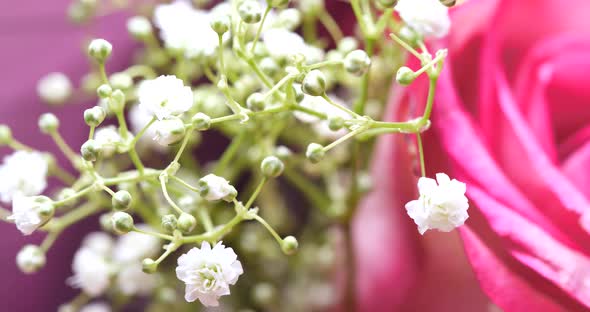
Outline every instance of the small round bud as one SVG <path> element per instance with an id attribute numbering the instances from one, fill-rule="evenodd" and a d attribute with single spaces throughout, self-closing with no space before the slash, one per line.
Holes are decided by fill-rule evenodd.
<path id="1" fill-rule="evenodd" d="M 30 274 L 35 273 L 45 265 L 46 261 L 45 253 L 43 251 L 39 246 L 33 245 L 25 245 L 18 253 L 16 257 L 16 261 L 19 268 L 23 273 Z"/>
<path id="2" fill-rule="evenodd" d="M 265 97 L 262 93 L 256 92 L 250 95 L 247 99 L 246 103 L 248 108 L 252 110 L 253 111 L 260 111 L 264 110 L 265 106 Z"/>
<path id="3" fill-rule="evenodd" d="M 275 155 L 281 159 L 285 159 L 289 158 L 293 153 L 287 146 L 281 145 L 275 148 Z"/>
<path id="4" fill-rule="evenodd" d="M 181 232 L 186 233 L 188 233 L 192 231 L 195 227 L 197 222 L 195 217 L 190 214 L 186 213 L 182 213 L 179 217 L 177 222 L 178 228 Z"/>
<path id="5" fill-rule="evenodd" d="M 358 42 L 356 38 L 352 37 L 343 37 L 338 44 L 337 49 L 337 50 L 343 54 L 347 54 L 357 49 L 358 47 Z"/>
<path id="6" fill-rule="evenodd" d="M 399 0 L 376 0 L 377 4 L 382 8 L 392 8 L 396 6 L 398 1 Z"/>
<path id="7" fill-rule="evenodd" d="M 129 208 L 131 204 L 132 200 L 132 196 L 129 192 L 124 190 L 120 190 L 113 195 L 112 200 L 112 205 L 113 209 L 118 210 L 125 210 Z"/>
<path id="8" fill-rule="evenodd" d="M 307 158 L 313 163 L 317 163 L 322 160 L 325 155 L 324 147 L 321 145 L 316 143 L 312 143 L 308 145 L 306 152 L 306 158 Z"/>
<path id="9" fill-rule="evenodd" d="M 281 175 L 284 169 L 284 165 L 283 163 L 278 157 L 274 156 L 269 156 L 265 158 L 264 158 L 262 162 L 261 163 L 261 170 L 265 177 L 277 177 Z"/>
<path id="10" fill-rule="evenodd" d="M 365 51 L 361 50 L 354 50 L 346 55 L 343 61 L 343 64 L 346 71 L 354 75 L 359 76 L 365 74 L 368 70 L 371 64 L 371 60 Z"/>
<path id="11" fill-rule="evenodd" d="M 262 10 L 258 1 L 254 0 L 245 0 L 238 5 L 238 12 L 241 19 L 246 23 L 252 24 L 257 23 L 261 20 L 262 14 Z"/>
<path id="12" fill-rule="evenodd" d="M 149 37 L 152 32 L 152 26 L 148 19 L 142 16 L 135 16 L 130 18 L 127 22 L 127 29 L 130 34 L 135 38 L 141 40 Z"/>
<path id="13" fill-rule="evenodd" d="M 154 140 L 159 144 L 163 146 L 168 146 L 173 144 L 177 142 L 182 139 L 185 135 L 186 131 L 184 123 L 180 118 L 174 117 L 175 118 L 160 120 L 155 122 L 153 126 L 155 134 Z"/>
<path id="14" fill-rule="evenodd" d="M 48 220 L 53 217 L 53 216 L 55 212 L 55 207 L 52 201 L 48 198 L 44 196 L 38 196 L 37 203 L 37 211 L 40 216 L 45 220 Z"/>
<path id="15" fill-rule="evenodd" d="M 403 66 L 398 69 L 396 76 L 396 80 L 402 85 L 408 85 L 412 83 L 416 78 L 415 72 L 410 69 L 410 68 Z"/>
<path id="16" fill-rule="evenodd" d="M 195 129 L 199 131 L 204 131 L 209 129 L 211 125 L 211 118 L 207 115 L 203 113 L 199 112 L 192 117 L 191 121 Z"/>
<path id="17" fill-rule="evenodd" d="M 113 214 L 111 218 L 112 224 L 112 226 L 115 232 L 119 234 L 125 234 L 133 230 L 134 226 L 134 221 L 131 215 L 125 212 L 119 211 Z"/>
<path id="18" fill-rule="evenodd" d="M 305 95 L 302 90 L 302 86 L 299 84 L 294 83 L 292 86 L 293 90 L 295 94 L 295 100 L 299 103 L 304 99 Z"/>
<path id="19" fill-rule="evenodd" d="M 55 131 L 59 128 L 60 123 L 58 119 L 54 114 L 50 113 L 46 113 L 41 115 L 39 119 L 38 124 L 39 127 L 42 132 L 47 134 L 51 133 Z"/>
<path id="20" fill-rule="evenodd" d="M 298 247 L 298 242 L 296 238 L 292 236 L 287 236 L 282 240 L 281 247 L 282 251 L 287 255 L 291 255 L 295 253 L 297 251 Z"/>
<path id="21" fill-rule="evenodd" d="M 272 58 L 270 57 L 266 57 L 262 59 L 261 58 L 259 65 L 260 69 L 266 74 L 269 76 L 274 76 L 279 72 L 280 68 L 276 61 Z"/>
<path id="22" fill-rule="evenodd" d="M 158 263 L 157 263 L 152 259 L 148 258 L 144 258 L 142 262 L 142 271 L 147 274 L 152 274 L 156 272 L 158 267 Z"/>
<path id="23" fill-rule="evenodd" d="M 99 98 L 103 99 L 107 98 L 111 95 L 113 91 L 111 86 L 107 84 L 101 84 L 97 89 L 97 94 Z"/>
<path id="24" fill-rule="evenodd" d="M 177 229 L 178 224 L 178 220 L 176 216 L 172 214 L 167 214 L 169 215 L 164 215 L 161 220 L 161 225 L 164 230 L 171 233 L 172 232 Z"/>
<path id="25" fill-rule="evenodd" d="M 0 146 L 3 145 L 7 144 L 11 142 L 13 138 L 11 129 L 6 125 L 0 124 Z"/>
<path id="26" fill-rule="evenodd" d="M 104 120 L 106 116 L 106 112 L 105 109 L 99 106 L 96 106 L 91 108 L 84 111 L 84 119 L 87 125 L 93 127 L 95 127 L 101 124 Z"/>
<path id="27" fill-rule="evenodd" d="M 311 70 L 305 77 L 302 83 L 302 91 L 307 94 L 314 96 L 320 96 L 324 94 L 326 89 L 326 79 L 323 73 L 319 70 Z"/>
<path id="28" fill-rule="evenodd" d="M 289 0 L 267 0 L 267 4 L 269 2 L 271 7 L 276 8 L 286 7 L 289 3 Z"/>
<path id="29" fill-rule="evenodd" d="M 112 218 L 112 214 L 110 213 L 106 213 L 99 216 L 99 223 L 102 230 L 106 232 L 112 232 L 113 228 L 111 218 Z"/>
<path id="30" fill-rule="evenodd" d="M 118 89 L 113 91 L 108 100 L 108 106 L 109 110 L 115 113 L 120 112 L 122 112 L 124 108 L 126 99 L 124 93 L 120 90 Z"/>
<path id="31" fill-rule="evenodd" d="M 90 139 L 83 144 L 80 149 L 82 157 L 87 161 L 96 161 L 99 157 L 101 153 L 101 145 L 94 140 Z"/>
<path id="32" fill-rule="evenodd" d="M 344 126 L 344 120 L 343 118 L 339 116 L 334 116 L 336 117 L 330 117 L 328 121 L 329 123 L 329 129 L 333 131 L 337 131 L 343 128 Z"/>
<path id="33" fill-rule="evenodd" d="M 88 54 L 95 60 L 100 63 L 104 63 L 108 58 L 111 54 L 112 50 L 112 45 L 107 41 L 103 39 L 95 39 L 90 42 L 88 49 Z"/>
<path id="34" fill-rule="evenodd" d="M 121 72 L 117 73 L 113 73 L 109 78 L 110 83 L 113 88 L 118 89 L 125 90 L 131 88 L 133 85 L 133 80 L 129 74 Z"/>
<path id="35" fill-rule="evenodd" d="M 210 23 L 211 28 L 219 35 L 222 35 L 228 31 L 231 25 L 230 21 L 229 16 L 228 16 L 224 14 L 220 14 L 213 17 Z"/>
<path id="36" fill-rule="evenodd" d="M 56 105 L 60 104 L 64 104 L 71 96 L 73 91 L 73 87 L 71 82 L 69 78 L 64 74 L 59 72 L 54 72 L 48 74 L 39 80 L 37 84 L 37 93 L 42 100 L 46 103 Z"/>

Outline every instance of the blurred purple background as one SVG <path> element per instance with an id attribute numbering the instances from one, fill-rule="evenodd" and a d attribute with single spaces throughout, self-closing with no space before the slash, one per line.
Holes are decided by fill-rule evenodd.
<path id="1" fill-rule="evenodd" d="M 126 33 L 124 12 L 98 18 L 91 26 L 77 26 L 68 21 L 66 11 L 70 0 L 41 1 L 37 0 L 2 0 L 0 4 L 0 65 L 2 80 L 0 87 L 0 123 L 9 125 L 17 139 L 43 151 L 57 151 L 51 140 L 39 133 L 36 125 L 39 115 L 48 111 L 55 112 L 61 120 L 61 131 L 67 142 L 76 150 L 87 135 L 82 117 L 83 110 L 96 103 L 73 103 L 64 108 L 48 107 L 39 100 L 36 93 L 36 82 L 47 73 L 55 71 L 65 72 L 78 87 L 81 76 L 89 70 L 89 62 L 85 55 L 84 41 L 89 38 L 102 37 L 113 43 L 114 51 L 108 66 L 110 71 L 119 69 L 130 62 L 134 43 Z M 15 263 L 15 257 L 19 249 L 26 243 L 39 243 L 43 235 L 22 236 L 12 224 L 0 223 L 0 259 L 2 279 L 0 290 L 1 311 L 55 311 L 59 305 L 75 296 L 77 292 L 66 285 L 65 280 L 71 273 L 71 258 L 84 233 L 99 226 L 95 218 L 78 224 L 65 232 L 47 254 L 47 266 L 37 274 L 29 276 L 20 273 Z M 0 147 L 0 155 L 5 155 L 10 151 Z M 68 165 L 62 157 L 61 164 Z"/>

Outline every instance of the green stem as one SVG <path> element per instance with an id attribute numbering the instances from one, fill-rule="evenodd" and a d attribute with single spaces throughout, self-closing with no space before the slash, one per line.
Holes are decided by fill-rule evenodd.
<path id="1" fill-rule="evenodd" d="M 281 245 L 283 241 L 283 240 L 273 228 L 261 217 L 257 215 L 253 217 L 255 218 L 254 219 L 263 225 L 275 239 L 279 245 Z"/>
<path id="2" fill-rule="evenodd" d="M 263 14 L 262 18 L 260 22 L 254 39 L 252 45 L 250 52 L 252 54 L 254 53 L 256 45 L 259 40 L 259 38 L 261 34 L 264 23 L 272 7 L 269 5 L 268 5 Z"/>
<path id="3" fill-rule="evenodd" d="M 254 202 L 255 200 L 258 196 L 263 187 L 267 180 L 267 179 L 265 176 L 258 185 L 253 193 L 244 207 L 245 210 L 249 209 Z"/>
<path id="4" fill-rule="evenodd" d="M 420 133 L 416 133 L 418 147 L 419 151 L 419 155 L 421 172 L 422 177 L 425 177 L 426 175 L 425 164 L 424 157 L 423 146 Z"/>

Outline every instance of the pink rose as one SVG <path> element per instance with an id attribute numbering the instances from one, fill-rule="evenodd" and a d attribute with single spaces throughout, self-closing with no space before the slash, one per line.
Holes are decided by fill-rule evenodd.
<path id="1" fill-rule="evenodd" d="M 506 311 L 587 311 L 590 306 L 590 0 L 515 0 L 493 1 L 472 0 L 452 13 L 453 31 L 443 46 L 449 47 L 450 56 L 438 85 L 432 121 L 434 127 L 425 135 L 428 176 L 440 171 L 467 183 L 467 194 L 471 203 L 470 218 L 459 231 L 469 261 L 482 290 L 497 305 Z M 442 293 L 435 299 L 449 304 L 435 311 L 468 311 L 466 300 L 475 304 L 470 311 L 483 311 L 475 305 L 485 303 L 475 299 L 477 287 L 471 283 L 460 247 L 444 245 L 453 234 L 430 233 L 418 238 L 414 225 L 405 214 L 403 204 L 415 196 L 415 180 L 409 167 L 415 156 L 408 153 L 408 140 L 399 134 L 381 138 L 375 167 L 377 188 L 360 209 L 356 221 L 359 302 L 381 308 L 378 298 L 384 298 L 384 309 L 405 311 L 414 310 L 430 298 L 428 279 L 441 279 L 433 287 L 449 296 L 445 302 Z M 394 87 L 388 117 L 392 120 L 407 119 L 423 109 L 427 80 L 419 80 L 409 88 Z M 440 271 L 436 269 L 448 266 L 456 271 Z M 368 226 L 378 230 L 367 231 Z"/>

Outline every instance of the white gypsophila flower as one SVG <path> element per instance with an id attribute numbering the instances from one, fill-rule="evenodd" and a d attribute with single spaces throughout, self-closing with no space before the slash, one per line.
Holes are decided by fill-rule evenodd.
<path id="1" fill-rule="evenodd" d="M 153 126 L 154 127 L 155 135 L 152 139 L 160 145 L 167 146 L 177 142 L 184 137 L 185 132 L 184 123 L 180 118 L 171 118 L 155 122 Z"/>
<path id="2" fill-rule="evenodd" d="M 156 276 L 153 274 L 148 274 L 143 272 L 141 263 L 138 262 L 131 263 L 122 265 L 120 270 L 118 273 L 116 282 L 118 287 L 124 295 L 132 296 L 133 295 L 147 295 L 151 293 L 156 286 Z"/>
<path id="3" fill-rule="evenodd" d="M 160 34 L 167 48 L 184 52 L 185 56 L 190 58 L 215 55 L 218 45 L 218 34 L 211 28 L 210 23 L 211 19 L 217 14 L 223 14 L 228 7 L 219 5 L 209 12 L 195 9 L 188 1 L 178 0 L 169 4 L 161 4 L 156 7 L 154 13 L 154 23 L 160 30 Z M 224 40 L 229 40 L 229 32 L 223 35 Z"/>
<path id="4" fill-rule="evenodd" d="M 137 37 L 145 37 L 149 35 L 152 31 L 152 26 L 148 19 L 142 16 L 135 16 L 130 18 L 129 18 L 126 25 L 128 32 Z"/>
<path id="5" fill-rule="evenodd" d="M 112 237 L 110 235 L 103 232 L 92 232 L 87 234 L 82 242 L 82 246 L 89 248 L 97 253 L 105 256 L 109 254 L 113 248 L 114 244 Z"/>
<path id="6" fill-rule="evenodd" d="M 113 251 L 113 261 L 120 263 L 140 262 L 143 258 L 149 257 L 157 253 L 161 248 L 159 239 L 155 237 L 135 232 L 130 232 L 119 237 L 116 242 Z M 149 227 L 144 224 L 140 224 L 135 227 L 144 230 L 149 230 Z"/>
<path id="7" fill-rule="evenodd" d="M 37 86 L 37 92 L 39 97 L 44 101 L 51 104 L 59 104 L 64 102 L 71 96 L 73 87 L 71 82 L 69 78 L 64 74 L 59 72 L 53 72 L 48 74 L 39 80 Z"/>
<path id="8" fill-rule="evenodd" d="M 284 58 L 291 55 L 297 54 L 301 54 L 306 57 L 306 63 L 321 61 L 324 57 L 323 50 L 307 45 L 301 36 L 296 33 L 283 28 L 272 28 L 263 33 L 263 38 L 264 44 L 268 52 L 272 57 L 279 58 Z"/>
<path id="9" fill-rule="evenodd" d="M 139 105 L 153 116 L 160 120 L 173 116 L 179 115 L 190 109 L 193 104 L 193 94 L 191 88 L 184 85 L 182 80 L 173 75 L 168 75 L 164 76 L 160 76 L 156 79 L 143 81 L 139 86 L 138 91 Z"/>
<path id="10" fill-rule="evenodd" d="M 21 271 L 28 274 L 36 272 L 45 265 L 46 259 L 45 255 L 43 251 L 39 246 L 33 245 L 25 245 L 19 252 L 16 257 L 16 261 L 17 265 Z"/>
<path id="11" fill-rule="evenodd" d="M 86 305 L 82 307 L 79 311 L 80 312 L 111 312 L 112 310 L 110 306 L 106 303 L 102 302 L 95 302 Z"/>
<path id="12" fill-rule="evenodd" d="M 235 188 L 224 178 L 218 176 L 214 174 L 208 174 L 199 180 L 199 185 L 203 191 L 202 190 L 201 194 L 203 198 L 209 201 L 214 201 L 226 198 L 227 197 L 236 192 Z"/>
<path id="13" fill-rule="evenodd" d="M 350 115 L 344 111 L 330 104 L 322 97 L 304 94 L 303 100 L 298 104 L 303 107 L 311 109 L 326 114 L 328 118 L 339 117 L 345 120 L 352 119 Z M 329 120 L 322 120 L 315 116 L 305 113 L 306 112 L 295 111 L 293 114 L 299 121 L 311 124 L 315 132 L 323 138 L 330 139 L 338 139 L 347 133 L 346 129 L 341 129 L 333 132 L 329 127 Z M 347 106 L 343 100 L 333 95 L 328 95 L 332 101 L 343 106 Z"/>
<path id="14" fill-rule="evenodd" d="M 465 184 L 455 179 L 451 180 L 445 173 L 438 173 L 435 180 L 430 178 L 422 177 L 418 180 L 419 199 L 408 202 L 405 207 L 409 215 L 418 226 L 419 232 L 423 234 L 430 229 L 436 229 L 441 231 L 448 232 L 459 226 L 463 225 L 468 216 L 467 211 L 469 207 L 468 201 L 465 196 L 466 188 Z"/>
<path id="15" fill-rule="evenodd" d="M 12 215 L 8 216 L 7 219 L 15 222 L 17 228 L 25 235 L 30 235 L 38 228 L 49 220 L 53 214 L 53 207 L 50 199 L 44 196 L 24 196 L 19 193 L 13 197 Z"/>
<path id="16" fill-rule="evenodd" d="M 134 105 L 129 111 L 129 118 L 131 130 L 135 133 L 139 133 L 147 124 L 151 122 L 153 115 L 149 112 L 138 105 Z M 141 143 L 149 146 L 151 148 L 163 152 L 167 150 L 167 146 L 160 145 L 160 144 L 152 139 L 156 136 L 155 128 L 152 126 L 146 129 L 143 136 L 139 139 Z"/>
<path id="17" fill-rule="evenodd" d="M 116 127 L 112 125 L 97 128 L 95 133 L 94 140 L 99 146 L 104 157 L 110 157 L 114 154 L 116 150 L 118 145 L 122 143 L 122 139 Z"/>
<path id="18" fill-rule="evenodd" d="M 14 196 L 18 193 L 27 196 L 39 195 L 44 191 L 47 185 L 46 177 L 48 170 L 48 163 L 41 153 L 37 152 L 18 151 L 4 158 L 4 162 L 0 167 L 0 200 L 6 203 L 11 202 Z"/>
<path id="19" fill-rule="evenodd" d="M 406 24 L 419 34 L 425 37 L 431 37 L 440 38 L 446 36 L 450 29 L 451 23 L 447 7 L 441 4 L 439 0 L 400 0 L 396 6 L 395 9 Z"/>
<path id="20" fill-rule="evenodd" d="M 178 265 L 176 269 L 177 278 L 186 283 L 185 294 L 185 301 L 192 302 L 198 299 L 204 306 L 219 306 L 218 298 L 222 296 L 230 294 L 229 286 L 235 284 L 243 271 L 241 263 L 237 260 L 237 256 L 232 248 L 226 248 L 220 241 L 212 249 L 208 242 L 203 242 L 200 248 L 193 248 L 178 258 Z"/>
<path id="21" fill-rule="evenodd" d="M 110 266 L 104 255 L 101 254 L 92 249 L 83 246 L 75 253 L 72 268 L 74 275 L 68 279 L 68 283 L 73 287 L 82 289 L 86 294 L 92 297 L 96 297 L 102 295 L 109 285 L 109 280 L 111 271 Z"/>

